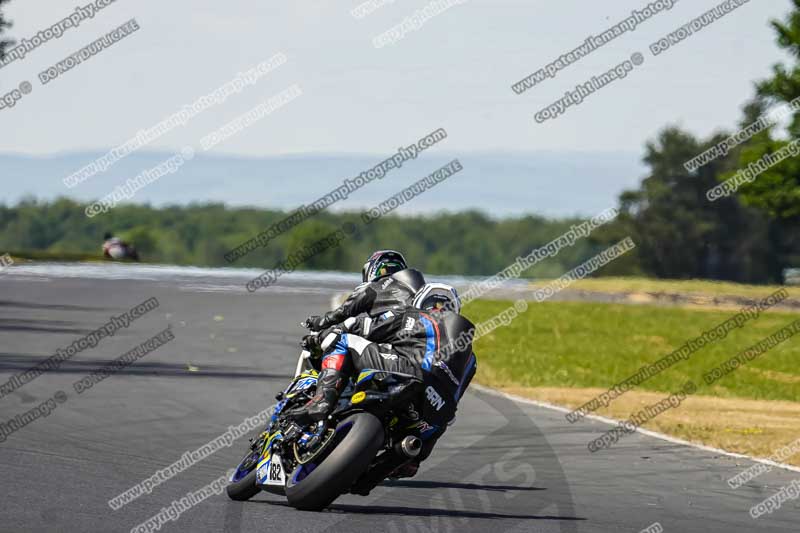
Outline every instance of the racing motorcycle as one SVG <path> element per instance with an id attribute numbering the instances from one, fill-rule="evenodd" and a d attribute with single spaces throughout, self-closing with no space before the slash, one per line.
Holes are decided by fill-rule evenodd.
<path id="1" fill-rule="evenodd" d="M 275 397 L 278 401 L 264 431 L 251 441 L 249 449 L 231 477 L 226 492 L 232 500 L 245 501 L 262 491 L 285 496 L 292 507 L 304 510 L 322 510 L 344 493 L 364 494 L 397 467 L 398 456 L 404 461 L 401 466 L 410 462 L 421 453 L 423 440 L 438 428 L 425 421 L 430 403 L 420 404 L 426 384 L 422 380 L 407 374 L 367 369 L 363 370 L 342 394 L 336 408 L 327 419 L 303 427 L 281 415 L 289 409 L 304 404 L 315 395 L 318 373 L 310 362 L 311 354 L 304 350 L 299 358 L 294 378 L 286 389 Z"/>

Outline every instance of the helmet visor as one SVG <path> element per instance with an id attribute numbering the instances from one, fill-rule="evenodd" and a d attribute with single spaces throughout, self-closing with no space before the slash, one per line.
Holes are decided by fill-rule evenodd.
<path id="1" fill-rule="evenodd" d="M 424 310 L 434 311 L 438 311 L 443 309 L 447 309 L 451 305 L 451 300 L 445 296 L 441 295 L 434 294 L 425 299 L 422 303 L 421 308 Z"/>
<path id="2" fill-rule="evenodd" d="M 379 279 L 383 277 L 388 276 L 404 269 L 406 267 L 398 262 L 392 261 L 385 261 L 387 262 L 382 262 L 377 265 L 373 277 L 372 281 Z"/>

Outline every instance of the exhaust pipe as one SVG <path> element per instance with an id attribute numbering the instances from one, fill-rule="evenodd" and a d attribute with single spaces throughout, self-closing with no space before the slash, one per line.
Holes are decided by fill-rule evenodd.
<path id="1" fill-rule="evenodd" d="M 415 436 L 406 436 L 399 444 L 399 450 L 402 454 L 411 459 L 416 458 L 420 454 L 422 447 L 422 443 L 421 439 Z"/>

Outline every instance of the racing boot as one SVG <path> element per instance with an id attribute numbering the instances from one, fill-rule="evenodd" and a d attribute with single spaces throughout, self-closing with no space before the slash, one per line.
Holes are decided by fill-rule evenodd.
<path id="1" fill-rule="evenodd" d="M 337 404 L 339 398 L 347 383 L 347 377 L 342 371 L 331 368 L 323 368 L 318 377 L 316 395 L 304 405 L 287 411 L 285 415 L 302 426 L 306 426 L 324 419 L 333 411 Z"/>

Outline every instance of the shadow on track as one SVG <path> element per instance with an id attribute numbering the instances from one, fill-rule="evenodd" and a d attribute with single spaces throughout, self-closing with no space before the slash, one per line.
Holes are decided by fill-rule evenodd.
<path id="1" fill-rule="evenodd" d="M 410 507 L 403 506 L 367 505 L 331 504 L 323 513 L 327 512 L 352 514 L 414 516 L 421 517 L 437 517 L 487 519 L 532 520 L 577 521 L 585 521 L 585 518 L 568 516 L 534 515 L 506 514 L 502 513 L 446 509 Z M 257 503 L 291 508 L 288 503 L 282 502 L 259 500 L 252 502 Z M 306 511 L 295 511 L 301 513 Z"/>
<path id="2" fill-rule="evenodd" d="M 34 321 L 29 319 L 25 320 L 17 319 L 0 319 L 0 332 L 5 331 L 16 331 L 23 332 L 28 331 L 42 333 L 68 333 L 85 335 L 92 331 L 82 328 L 64 327 L 70 324 L 74 324 L 74 322 L 69 322 L 49 320 L 38 320 Z"/>
<path id="3" fill-rule="evenodd" d="M 393 480 L 382 483 L 381 486 L 389 488 L 400 487 L 413 488 L 432 489 L 451 488 L 456 489 L 475 490 L 498 491 L 533 491 L 546 490 L 545 488 L 508 485 L 484 485 L 472 483 L 457 483 L 451 482 L 427 481 Z"/>
<path id="4" fill-rule="evenodd" d="M 130 366 L 114 369 L 114 375 L 148 375 L 166 377 L 189 378 L 219 378 L 242 379 L 290 379 L 290 375 L 258 372 L 245 368 L 204 365 L 194 370 L 189 370 L 186 364 L 182 364 L 158 362 L 144 362 L 140 361 Z M 45 374 L 86 374 L 110 364 L 111 360 L 73 360 L 65 361 L 59 368 L 43 370 Z M 48 358 L 40 356 L 0 354 L 0 372 L 26 371 Z"/>
<path id="5" fill-rule="evenodd" d="M 70 310 L 73 311 L 108 311 L 115 310 L 112 308 L 104 307 L 86 306 L 63 304 L 46 304 L 5 300 L 0 300 L 0 307 L 12 307 L 34 309 Z"/>

